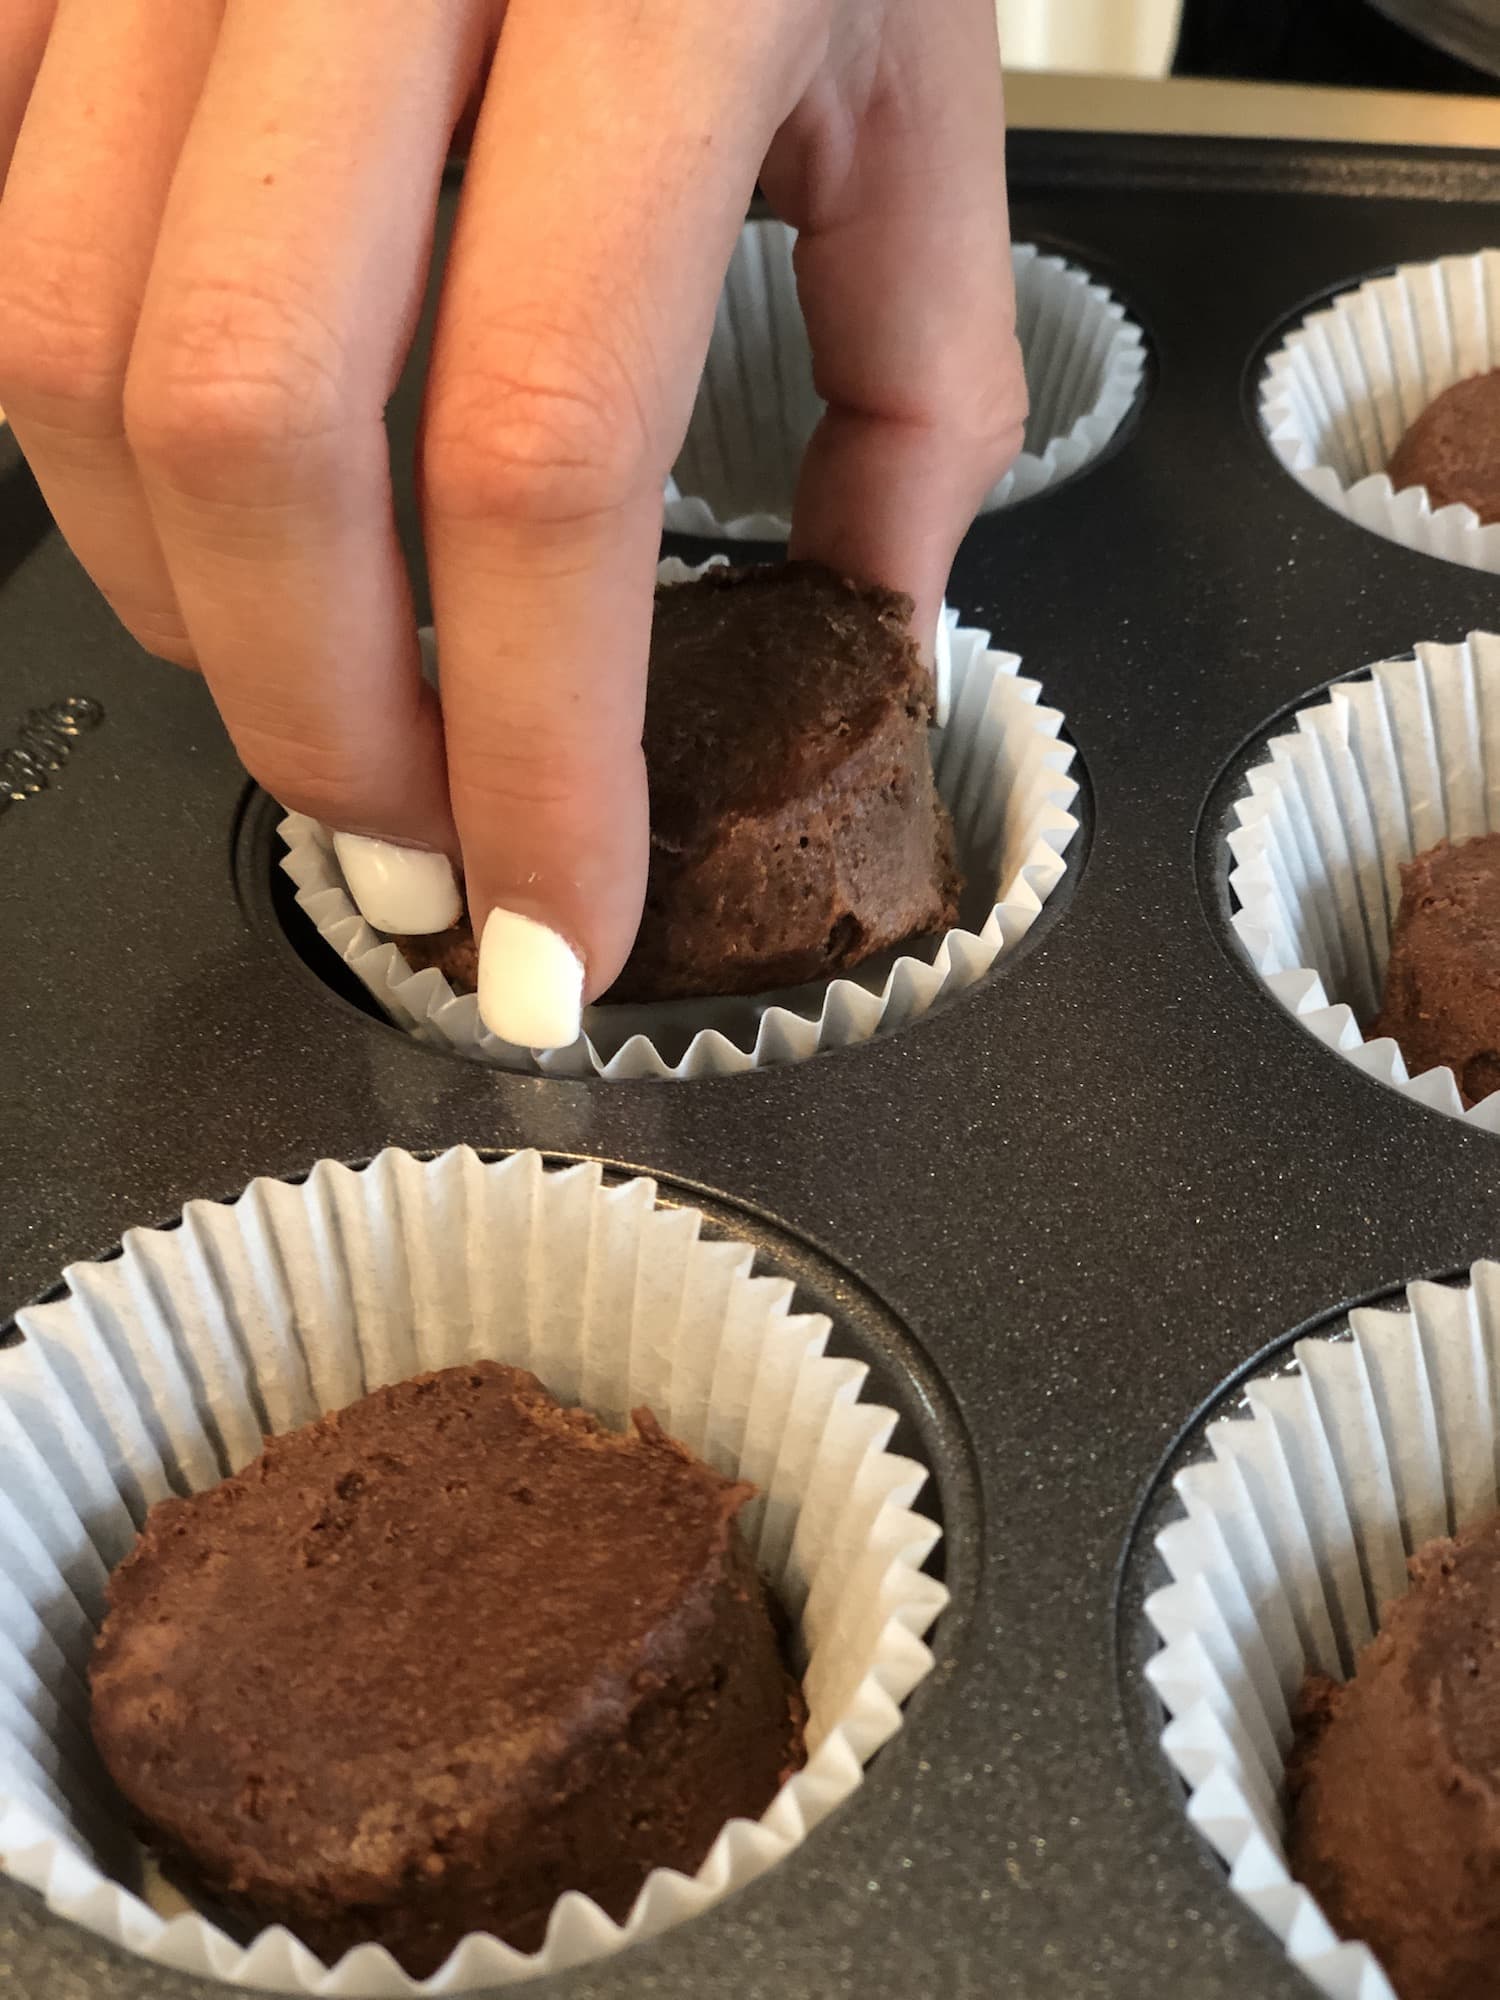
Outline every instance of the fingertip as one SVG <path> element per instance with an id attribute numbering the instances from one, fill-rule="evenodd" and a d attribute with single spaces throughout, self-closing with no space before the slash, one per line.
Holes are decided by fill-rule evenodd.
<path id="1" fill-rule="evenodd" d="M 463 848 L 464 874 L 474 933 L 492 975 L 481 986 L 480 1014 L 492 1031 L 524 1047 L 563 1046 L 576 1038 L 578 1009 L 608 990 L 631 954 L 645 898 L 650 853 L 648 788 L 638 723 L 578 754 L 577 724 L 564 712 L 574 737 L 559 743 L 556 719 L 524 722 L 486 675 L 485 694 L 465 683 L 461 700 L 449 684 L 448 735 L 454 806 Z M 551 684 L 563 693 L 561 674 Z"/>
<path id="2" fill-rule="evenodd" d="M 856 581 L 905 592 L 913 601 L 912 630 L 925 659 L 934 662 L 939 645 L 938 626 L 952 562 L 986 489 L 988 460 L 983 475 L 940 426 L 903 424 L 864 412 L 830 408 L 805 452 L 793 510 L 790 555 L 818 560 Z"/>
<path id="3" fill-rule="evenodd" d="M 462 904 L 453 867 L 446 854 L 358 834 L 334 832 L 333 843 L 350 895 L 365 918 L 375 929 L 396 935 L 423 936 L 451 928 L 461 916 Z"/>
<path id="4" fill-rule="evenodd" d="M 483 1025 L 499 1038 L 519 1047 L 544 1050 L 568 1047 L 578 1039 L 581 1029 L 585 968 L 580 956 L 561 934 L 537 918 L 496 906 L 485 917 L 481 934 L 478 977 L 478 1008 Z"/>

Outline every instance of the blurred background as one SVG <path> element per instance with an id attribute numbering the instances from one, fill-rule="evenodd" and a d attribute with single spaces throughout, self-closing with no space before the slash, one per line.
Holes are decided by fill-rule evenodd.
<path id="1" fill-rule="evenodd" d="M 1119 75 L 1162 76 L 1169 70 L 1181 8 L 1181 0 L 997 0 L 1001 45 L 1008 68 L 1099 72 Z"/>
<path id="2" fill-rule="evenodd" d="M 1010 125 L 1365 141 L 1500 149 L 1500 0 L 996 0 Z"/>

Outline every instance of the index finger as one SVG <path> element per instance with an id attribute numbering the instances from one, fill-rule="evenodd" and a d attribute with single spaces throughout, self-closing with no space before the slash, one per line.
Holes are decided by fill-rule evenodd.
<path id="1" fill-rule="evenodd" d="M 3 188 L 10 156 L 42 58 L 57 0 L 9 0 L 0 23 L 0 190 Z"/>
<path id="2" fill-rule="evenodd" d="M 436 332 L 424 450 L 428 556 L 440 656 L 450 787 L 480 951 L 479 1008 L 486 1025 L 505 1039 L 532 1047 L 564 1045 L 578 1035 L 581 1001 L 607 988 L 628 956 L 642 907 L 647 865 L 647 792 L 640 744 L 663 480 L 683 436 L 723 274 L 774 122 L 786 36 L 765 19 L 735 26 L 688 0 L 659 0 L 648 33 L 612 0 L 582 0 L 562 15 L 549 0 L 512 0 L 471 153 Z"/>

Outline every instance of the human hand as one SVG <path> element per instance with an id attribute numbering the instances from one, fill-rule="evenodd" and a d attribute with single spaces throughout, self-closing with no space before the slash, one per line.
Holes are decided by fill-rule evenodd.
<path id="1" fill-rule="evenodd" d="M 797 278 L 827 412 L 808 449 L 794 508 L 792 552 L 910 592 L 930 633 L 958 539 L 1019 446 L 1026 396 L 1014 334 L 994 0 L 634 0 L 443 0 L 7 0 L 0 42 L 0 398 L 62 531 L 125 625 L 150 652 L 204 672 L 245 766 L 279 800 L 336 828 L 350 886 L 372 924 L 400 933 L 441 929 L 458 917 L 457 862 L 481 945 L 479 1006 L 489 1028 L 522 1046 L 565 1045 L 628 956 L 643 902 L 649 834 L 641 733 L 662 486 L 684 435 L 725 269 L 757 179 L 798 236 Z M 442 675 L 442 706 L 420 676 L 413 612 L 393 520 L 383 411 L 409 346 L 424 289 L 440 178 L 454 128 L 476 119 L 435 334 L 418 473 Z"/>

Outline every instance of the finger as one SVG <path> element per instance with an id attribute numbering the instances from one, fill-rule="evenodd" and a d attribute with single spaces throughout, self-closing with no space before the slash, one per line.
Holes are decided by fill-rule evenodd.
<path id="1" fill-rule="evenodd" d="M 3 193 L 7 167 L 41 60 L 55 9 L 55 0 L 10 0 L 0 20 L 0 193 Z"/>
<path id="2" fill-rule="evenodd" d="M 647 796 L 640 745 L 662 483 L 685 430 L 719 287 L 786 79 L 787 27 L 777 6 L 727 16 L 687 0 L 659 0 L 646 35 L 634 11 L 596 0 L 569 7 L 564 30 L 552 0 L 513 0 L 475 136 L 440 309 L 424 450 L 428 554 L 438 634 L 451 789 L 480 951 L 479 1012 L 494 1033 L 528 1047 L 565 1045 L 578 1035 L 580 1001 L 607 988 L 628 955 L 642 908 L 647 860 Z"/>
<path id="3" fill-rule="evenodd" d="M 772 203 L 799 229 L 795 269 L 826 413 L 809 445 L 797 490 L 791 548 L 851 575 L 905 589 L 916 599 L 918 632 L 932 633 L 953 555 L 985 494 L 1020 448 L 1026 408 L 1024 378 L 1016 339 L 1003 158 L 1003 102 L 992 0 L 895 0 L 873 87 L 854 107 L 834 107 L 814 92 L 779 136 L 763 176 Z M 833 116 L 854 120 L 851 145 L 825 143 Z"/>
<path id="4" fill-rule="evenodd" d="M 172 189 L 127 380 L 126 418 L 175 590 L 205 674 L 244 763 L 274 796 L 347 834 L 389 843 L 390 850 L 348 843 L 350 889 L 381 928 L 438 929 L 459 911 L 450 872 L 404 850 L 456 850 L 446 799 L 441 722 L 435 698 L 421 679 L 409 587 L 394 526 L 384 414 L 419 307 L 445 147 L 476 49 L 475 8 L 412 9 L 404 0 L 346 0 L 311 8 L 299 0 L 232 0 Z"/>
<path id="5" fill-rule="evenodd" d="M 218 30 L 219 0 L 61 0 L 0 202 L 0 397 L 61 531 L 129 630 L 151 651 L 188 665 L 192 656 L 123 427 L 123 393 L 128 360 L 167 190 Z"/>

